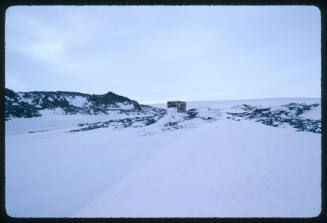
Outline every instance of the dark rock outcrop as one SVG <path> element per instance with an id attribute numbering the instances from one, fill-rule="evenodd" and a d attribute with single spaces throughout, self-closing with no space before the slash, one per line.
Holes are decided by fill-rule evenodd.
<path id="1" fill-rule="evenodd" d="M 237 106 L 238 109 L 242 111 L 238 112 L 228 112 L 229 118 L 238 121 L 241 119 L 252 120 L 263 124 L 272 126 L 276 127 L 284 125 L 288 125 L 294 128 L 298 131 L 304 131 L 316 133 L 321 133 L 321 121 L 302 117 L 300 116 L 305 112 L 310 110 L 320 105 L 317 103 L 312 104 L 296 103 L 290 103 L 285 105 L 281 105 L 279 108 L 265 107 L 263 108 L 244 104 L 241 106 Z"/>
<path id="2" fill-rule="evenodd" d="M 108 92 L 107 94 L 99 95 L 91 95 L 77 92 L 57 91 L 42 91 L 18 92 L 5 88 L 5 119 L 8 120 L 12 118 L 28 118 L 42 116 L 41 111 L 48 109 L 52 110 L 59 109 L 64 114 L 108 114 L 110 111 L 115 110 L 125 114 L 134 113 L 142 113 L 146 112 L 151 113 L 163 113 L 165 110 L 142 105 L 135 101 L 123 96 L 118 95 L 112 92 Z"/>

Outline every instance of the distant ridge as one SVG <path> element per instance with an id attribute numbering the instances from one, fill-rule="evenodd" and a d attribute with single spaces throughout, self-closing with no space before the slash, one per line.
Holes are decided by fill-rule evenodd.
<path id="1" fill-rule="evenodd" d="M 41 116 L 41 110 L 55 110 L 59 111 L 63 114 L 86 114 L 91 115 L 104 114 L 108 114 L 109 111 L 116 110 L 123 112 L 147 112 L 153 108 L 150 106 L 145 106 L 141 105 L 136 101 L 114 93 L 110 91 L 105 94 L 87 94 L 78 92 L 58 91 L 40 91 L 20 92 L 16 92 L 5 87 L 5 119 L 7 120 L 11 118 L 28 118 Z M 159 109 L 155 108 L 153 109 L 157 110 Z"/>

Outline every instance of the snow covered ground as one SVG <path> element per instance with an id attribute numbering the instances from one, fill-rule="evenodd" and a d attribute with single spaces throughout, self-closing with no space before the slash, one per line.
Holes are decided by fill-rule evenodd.
<path id="1" fill-rule="evenodd" d="M 196 107 L 198 115 L 190 120 L 187 115 L 170 112 L 151 125 L 116 129 L 110 128 L 100 128 L 89 131 L 71 132 L 79 123 L 104 121 L 118 118 L 112 115 L 66 115 L 54 114 L 31 118 L 18 118 L 6 121 L 6 149 L 5 153 L 6 193 L 6 211 L 10 216 L 19 217 L 311 217 L 319 215 L 321 207 L 321 135 L 313 132 L 297 131 L 293 128 L 274 127 L 250 120 L 235 121 L 227 118 L 227 112 L 238 110 L 232 106 L 245 104 L 267 106 L 283 105 L 291 102 L 320 103 L 320 99 L 309 99 L 274 99 L 243 101 L 189 102 L 188 109 Z M 320 120 L 320 109 L 320 105 L 302 114 L 301 117 Z"/>

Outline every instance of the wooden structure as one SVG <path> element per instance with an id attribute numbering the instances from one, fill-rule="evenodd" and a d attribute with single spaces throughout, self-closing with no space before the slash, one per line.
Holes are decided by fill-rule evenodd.
<path id="1" fill-rule="evenodd" d="M 180 112 L 186 112 L 186 102 L 180 101 L 168 101 L 167 103 L 167 107 L 170 108 L 177 108 L 177 111 Z"/>

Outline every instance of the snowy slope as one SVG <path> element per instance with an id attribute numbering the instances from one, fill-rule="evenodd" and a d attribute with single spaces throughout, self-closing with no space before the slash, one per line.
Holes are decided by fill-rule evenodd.
<path id="1" fill-rule="evenodd" d="M 273 217 L 311 217 L 319 214 L 321 201 L 320 170 L 321 137 L 320 132 L 321 107 L 319 99 L 272 99 L 245 101 L 188 102 L 188 112 L 182 114 L 175 111 L 163 112 L 152 107 L 142 106 L 142 112 L 131 112 L 111 111 L 107 114 L 91 115 L 83 114 L 65 115 L 51 111 L 39 117 L 27 118 L 13 118 L 6 121 L 5 137 L 6 181 L 6 211 L 10 216 L 19 217 L 162 217 Z"/>
<path id="2" fill-rule="evenodd" d="M 311 110 L 306 112 L 300 116 L 302 117 L 315 120 L 320 120 L 321 118 L 321 105 L 318 106 Z"/>
<path id="3" fill-rule="evenodd" d="M 249 217 L 274 216 L 292 217 L 296 216 L 307 217 L 318 215 L 320 210 L 320 144 L 318 135 L 305 133 L 296 133 L 264 126 L 249 122 L 221 121 L 186 133 L 180 138 L 160 151 L 157 155 L 100 195 L 93 201 L 73 216 L 82 217 L 106 217 L 110 216 L 119 217 L 213 217 L 217 216 L 232 217 Z M 279 140 L 286 137 L 288 140 Z"/>
<path id="4" fill-rule="evenodd" d="M 29 118 L 38 117 L 50 114 L 73 115 L 79 114 L 86 115 L 109 115 L 112 111 L 127 114 L 141 114 L 158 113 L 163 112 L 159 109 L 155 109 L 150 106 L 141 105 L 137 102 L 126 97 L 111 92 L 101 95 L 97 95 L 93 94 L 91 95 L 78 92 L 48 91 L 15 92 L 15 91 L 5 88 L 5 119 L 8 120 L 16 118 Z"/>
<path id="5" fill-rule="evenodd" d="M 147 137 L 138 137 L 136 133 L 127 129 L 123 131 L 114 131 L 110 129 L 99 129 L 92 131 L 69 134 L 61 130 L 57 130 L 32 134 L 27 133 L 7 136 L 6 141 L 6 210 L 10 216 L 21 217 L 69 217 L 100 194 L 152 156 L 159 151 L 164 141 L 168 141 L 177 136 L 176 134 L 168 134 L 154 135 Z"/>

